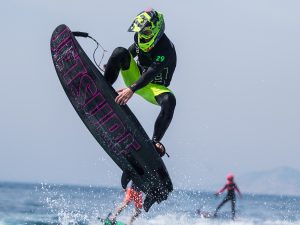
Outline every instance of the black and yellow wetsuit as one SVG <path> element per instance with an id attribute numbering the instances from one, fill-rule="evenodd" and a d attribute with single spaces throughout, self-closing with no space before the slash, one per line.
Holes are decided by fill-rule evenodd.
<path id="1" fill-rule="evenodd" d="M 138 60 L 137 59 L 137 64 L 139 71 L 142 75 L 137 81 L 130 85 L 132 90 L 135 91 L 145 87 L 148 83 L 160 85 L 166 87 L 168 87 L 171 81 L 176 65 L 176 61 L 177 61 L 175 48 L 172 42 L 168 38 L 164 33 L 161 38 L 157 44 L 148 52 L 144 52 L 139 49 L 137 42 L 137 34 L 135 34 L 134 39 L 135 43 L 130 46 L 129 50 L 133 58 L 137 56 Z M 157 92 L 159 93 L 154 93 L 155 96 L 161 93 Z M 123 79 L 126 79 L 125 75 Z"/>
<path id="2" fill-rule="evenodd" d="M 160 141 L 168 127 L 172 119 L 176 104 L 176 100 L 174 95 L 168 87 L 171 81 L 176 65 L 176 60 L 177 62 L 175 47 L 164 33 L 155 46 L 149 52 L 144 52 L 139 48 L 137 40 L 137 34 L 134 35 L 134 43 L 127 49 L 120 47 L 116 48 L 113 52 L 107 63 L 104 75 L 107 80 L 112 84 L 116 81 L 118 75 L 121 69 L 122 76 L 127 87 L 128 87 L 134 92 L 141 96 L 146 100 L 154 104 L 161 106 L 161 111 L 155 123 L 154 130 L 153 139 L 156 143 Z M 137 56 L 137 62 L 133 59 Z"/>

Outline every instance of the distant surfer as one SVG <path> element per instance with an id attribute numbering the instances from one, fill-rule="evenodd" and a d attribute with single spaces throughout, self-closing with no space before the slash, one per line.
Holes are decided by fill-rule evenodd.
<path id="1" fill-rule="evenodd" d="M 232 211 L 231 211 L 233 221 L 235 218 L 235 208 L 236 200 L 235 191 L 237 191 L 240 197 L 242 196 L 240 191 L 238 187 L 234 181 L 234 175 L 231 173 L 229 173 L 226 178 L 227 178 L 227 181 L 224 187 L 214 194 L 217 196 L 224 192 L 226 190 L 227 190 L 227 194 L 221 203 L 219 204 L 214 213 L 213 216 L 216 217 L 219 210 L 226 202 L 231 201 Z"/>
<path id="2" fill-rule="evenodd" d="M 165 34 L 165 22 L 162 14 L 150 8 L 138 14 L 127 31 L 131 32 L 135 32 L 134 37 L 134 43 L 128 49 L 121 47 L 117 47 L 113 52 L 105 66 L 104 76 L 111 85 L 115 82 L 120 71 L 127 87 L 117 91 L 118 95 L 115 100 L 118 104 L 123 105 L 127 103 L 134 93 L 139 95 L 149 102 L 160 106 L 161 110 L 157 118 L 154 126 L 154 130 L 152 138 L 153 143 L 161 157 L 166 153 L 165 147 L 162 145 L 161 140 L 172 120 L 176 104 L 176 99 L 172 91 L 168 88 L 175 70 L 177 58 L 175 48 L 173 44 Z M 133 60 L 137 56 L 137 61 Z"/>
<path id="3" fill-rule="evenodd" d="M 130 186 L 125 191 L 125 195 L 124 199 L 122 203 L 119 207 L 118 206 L 113 214 L 109 217 L 113 224 L 113 222 L 116 221 L 117 216 L 128 206 L 130 202 L 133 202 L 134 204 L 134 211 L 129 221 L 126 225 L 131 225 L 136 218 L 141 214 L 141 210 L 143 206 L 142 204 L 143 200 L 142 197 L 142 193 L 136 185 L 132 182 Z"/>

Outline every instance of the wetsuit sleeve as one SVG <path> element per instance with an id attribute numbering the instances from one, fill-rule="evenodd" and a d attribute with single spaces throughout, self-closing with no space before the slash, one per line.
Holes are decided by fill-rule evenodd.
<path id="1" fill-rule="evenodd" d="M 143 73 L 138 81 L 130 86 L 130 89 L 134 92 L 144 87 L 153 80 L 155 76 L 161 72 L 164 68 L 167 62 L 162 62 L 156 61 L 152 63 L 148 69 L 144 72 Z"/>
<path id="2" fill-rule="evenodd" d="M 238 192 L 239 196 L 241 196 L 241 193 L 237 185 L 235 183 L 234 190 Z"/>
<path id="3" fill-rule="evenodd" d="M 130 53 L 133 57 L 133 58 L 137 56 L 136 49 L 136 45 L 134 42 L 128 49 Z"/>
<path id="4" fill-rule="evenodd" d="M 223 192 L 227 189 L 227 183 L 224 187 L 217 192 L 219 194 Z"/>

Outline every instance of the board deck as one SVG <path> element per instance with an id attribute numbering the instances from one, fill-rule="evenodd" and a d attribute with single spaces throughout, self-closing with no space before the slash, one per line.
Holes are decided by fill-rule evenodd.
<path id="1" fill-rule="evenodd" d="M 216 218 L 216 217 L 213 212 L 206 211 L 198 209 L 197 211 L 196 211 L 198 215 L 202 218 Z"/>

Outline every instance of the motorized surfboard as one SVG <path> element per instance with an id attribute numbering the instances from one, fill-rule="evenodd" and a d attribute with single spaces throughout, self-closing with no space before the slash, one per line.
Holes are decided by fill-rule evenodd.
<path id="1" fill-rule="evenodd" d="M 146 199 L 148 199 L 148 206 L 144 209 L 147 211 L 154 202 L 160 202 L 167 199 L 169 193 L 173 190 L 173 186 L 167 170 L 160 156 L 158 155 L 152 142 L 135 116 L 127 105 L 122 106 L 115 103 L 116 92 L 110 84 L 106 80 L 81 47 L 70 29 L 65 25 L 59 25 L 53 32 L 50 43 L 53 62 L 58 76 L 65 92 L 74 108 L 83 122 L 94 137 L 104 150 L 120 168 L 146 195 Z"/>

